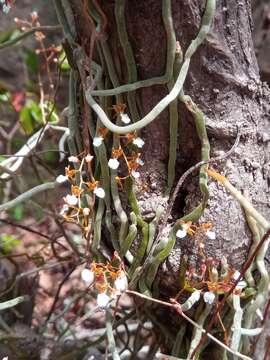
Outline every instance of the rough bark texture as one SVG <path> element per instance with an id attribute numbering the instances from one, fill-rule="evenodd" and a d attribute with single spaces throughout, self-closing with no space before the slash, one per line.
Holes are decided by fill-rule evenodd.
<path id="1" fill-rule="evenodd" d="M 246 131 L 234 155 L 229 159 L 216 166 L 218 170 L 225 174 L 238 189 L 248 189 L 255 206 L 265 217 L 269 216 L 268 202 L 269 162 L 269 124 L 268 87 L 260 82 L 258 66 L 255 56 L 251 34 L 252 23 L 251 14 L 251 6 L 249 1 L 220 1 L 218 5 L 214 24 L 207 39 L 192 59 L 189 75 L 184 87 L 186 93 L 190 95 L 207 116 L 207 126 L 212 148 L 212 157 L 230 149 L 237 135 L 237 127 Z M 149 0 L 143 2 L 129 1 L 126 12 L 129 36 L 138 66 L 139 78 L 144 79 L 163 74 L 165 70 L 166 52 L 166 40 L 161 15 L 161 6 L 159 2 Z M 214 223 L 218 239 L 206 245 L 208 254 L 216 258 L 225 255 L 234 267 L 240 268 L 246 258 L 250 243 L 250 235 L 240 206 L 216 183 L 210 182 L 211 198 L 204 219 Z M 149 194 L 144 194 L 144 207 L 149 209 L 149 198 L 162 198 L 166 184 L 169 136 L 168 109 L 143 131 L 146 146 L 143 154 L 146 162 L 143 175 L 145 180 L 150 182 Z M 172 1 L 173 17 L 177 38 L 184 52 L 198 31 L 204 6 L 200 1 Z M 192 118 L 180 105 L 179 147 L 177 163 L 177 176 L 200 159 L 200 149 Z M 174 217 L 181 215 L 196 204 L 199 198 L 197 184 L 199 180 L 195 177 L 186 182 L 178 203 L 174 210 Z M 166 86 L 156 86 L 138 91 L 137 99 L 141 116 L 145 115 L 167 92 Z M 110 45 L 115 56 L 122 63 L 120 45 L 117 41 L 112 2 L 104 1 L 102 6 L 109 20 Z M 178 270 L 180 249 L 184 246 L 179 241 L 167 262 L 170 279 Z M 125 65 L 122 65 L 120 77 L 125 84 Z M 151 188 L 151 182 L 158 182 L 155 191 Z M 152 216 L 156 207 L 154 202 Z"/>
<path id="2" fill-rule="evenodd" d="M 193 57 L 188 77 L 184 87 L 186 93 L 190 95 L 207 116 L 207 127 L 212 149 L 211 156 L 220 155 L 231 147 L 236 137 L 238 127 L 244 134 L 236 151 L 229 159 L 216 165 L 216 169 L 226 175 L 239 190 L 248 189 L 254 205 L 265 217 L 269 219 L 269 187 L 270 171 L 269 144 L 269 90 L 266 84 L 261 83 L 252 40 L 252 22 L 250 1 L 223 0 L 218 2 L 217 10 L 214 23 L 208 38 Z M 211 198 L 202 220 L 213 222 L 218 239 L 206 242 L 206 253 L 216 259 L 225 256 L 231 266 L 239 270 L 247 258 L 251 242 L 251 235 L 242 210 L 238 203 L 217 183 L 210 181 Z M 161 3 L 153 0 L 141 1 L 128 1 L 126 15 L 129 37 L 137 63 L 139 78 L 144 79 L 163 74 L 165 70 L 166 54 L 166 41 L 161 14 Z M 143 179 L 150 184 L 149 191 L 141 195 L 140 202 L 148 218 L 153 217 L 157 204 L 164 202 L 164 192 L 166 184 L 169 137 L 169 117 L 167 109 L 142 132 L 146 145 L 144 151 L 145 166 L 143 172 Z M 204 6 L 202 1 L 172 1 L 174 24 L 177 38 L 184 52 L 198 31 Z M 192 119 L 183 106 L 179 105 L 180 124 L 178 137 L 179 143 L 177 162 L 177 178 L 190 166 L 200 160 L 200 147 Z M 159 273 L 161 281 L 160 288 L 164 295 L 173 294 L 177 289 L 177 278 L 182 254 L 188 254 L 190 262 L 196 261 L 192 243 L 189 238 L 187 241 L 178 241 Z M 196 174 L 186 182 L 179 195 L 173 216 L 178 217 L 194 207 L 199 202 L 198 179 Z M 109 20 L 109 42 L 117 63 L 124 64 L 119 66 L 122 83 L 126 83 L 125 68 L 115 26 L 112 1 L 103 1 L 102 6 Z M 137 91 L 137 99 L 141 116 L 145 115 L 167 92 L 166 86 L 155 86 Z"/>

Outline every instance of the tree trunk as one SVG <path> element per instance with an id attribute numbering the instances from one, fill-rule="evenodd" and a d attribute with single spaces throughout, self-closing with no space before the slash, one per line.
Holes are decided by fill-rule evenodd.
<path id="1" fill-rule="evenodd" d="M 246 191 L 257 210 L 265 217 L 269 218 L 269 181 L 270 177 L 269 142 L 269 88 L 260 81 L 258 66 L 253 48 L 252 33 L 251 4 L 249 0 L 243 1 L 223 0 L 218 2 L 213 24 L 206 39 L 193 56 L 183 90 L 201 110 L 204 114 L 207 132 L 211 146 L 211 157 L 220 156 L 230 149 L 241 130 L 240 144 L 229 158 L 210 165 L 218 172 L 224 174 L 237 189 Z M 90 1 L 90 17 L 86 5 L 81 1 L 70 1 L 58 13 L 65 9 L 68 30 L 66 34 L 70 41 L 66 52 L 75 46 L 69 38 L 73 38 L 82 47 L 86 54 L 103 67 L 103 79 L 106 90 L 120 85 L 163 76 L 166 70 L 166 54 L 168 43 L 168 30 L 164 27 L 161 1 L 148 0 L 142 1 Z M 190 236 L 186 239 L 177 239 L 167 258 L 160 267 L 151 291 L 167 300 L 180 290 L 179 275 L 184 259 L 188 259 L 186 266 L 190 271 L 194 267 L 198 272 L 203 259 L 213 259 L 218 265 L 224 256 L 230 267 L 240 271 L 247 258 L 253 240 L 244 212 L 238 202 L 217 183 L 209 179 L 210 198 L 199 223 L 212 223 L 217 238 L 205 240 L 203 258 L 196 243 Z M 158 205 L 167 206 L 171 172 L 168 181 L 168 160 L 172 161 L 170 147 L 174 129 L 170 129 L 170 112 L 172 108 L 167 107 L 158 117 L 140 132 L 145 144 L 142 154 L 145 165 L 140 169 L 141 177 L 135 182 L 136 194 L 143 222 L 150 223 L 155 217 Z M 195 126 L 193 114 L 183 101 L 177 101 L 177 110 L 179 119 L 175 168 L 174 188 L 179 177 L 189 168 L 201 160 L 201 142 Z M 176 38 L 184 54 L 199 30 L 206 3 L 196 0 L 172 1 L 172 15 Z M 166 249 L 161 243 L 178 219 L 187 214 L 199 204 L 202 196 L 199 190 L 198 173 L 194 172 L 184 184 L 177 196 L 172 212 L 159 240 L 161 251 Z M 171 85 L 169 78 L 166 83 L 139 88 L 135 96 L 139 118 L 143 118 L 168 92 Z M 91 137 L 82 119 L 89 116 L 94 127 L 96 119 L 95 113 L 91 111 L 82 95 L 77 95 L 76 102 L 78 128 L 77 135 L 77 151 L 91 149 Z M 130 207 L 127 192 L 123 191 L 120 195 L 122 209 L 117 208 L 115 198 L 110 198 L 106 216 L 112 210 L 114 214 L 112 221 L 117 232 L 127 235 L 126 220 L 130 218 Z M 121 102 L 128 104 L 127 111 L 131 114 L 132 99 L 123 93 L 122 99 L 112 97 L 100 102 L 107 114 L 111 105 Z M 80 79 L 76 84 L 77 94 L 86 90 L 86 76 L 92 73 L 83 61 L 84 70 L 80 69 Z M 121 44 L 117 19 L 125 19 L 129 43 Z M 131 250 L 136 259 L 143 240 L 142 224 Z M 104 221 L 101 246 L 113 248 L 110 238 L 109 230 Z M 126 61 L 126 49 L 132 50 L 136 71 L 131 75 Z M 69 59 L 76 77 L 78 73 L 78 53 L 69 51 Z M 175 329 L 169 323 L 169 329 L 175 336 L 181 327 L 178 321 L 173 320 L 174 314 L 170 313 Z M 229 329 L 232 320 L 222 313 L 224 325 Z M 169 320 L 162 318 L 164 311 L 156 310 L 160 321 L 167 325 Z M 124 5 L 124 10 L 116 16 L 115 10 L 120 3 Z M 111 53 L 113 70 L 109 66 L 107 46 Z M 190 341 L 192 330 L 187 328 L 185 337 Z M 188 356 L 183 349 L 175 355 Z M 100 17 L 99 32 L 94 29 Z M 198 308 L 194 318 L 199 319 Z M 108 157 L 112 148 L 108 145 Z M 262 351 L 256 358 L 262 359 Z M 203 323 L 206 327 L 210 317 Z M 172 346 L 168 346 L 167 351 L 171 351 Z M 138 266 L 144 265 L 142 259 Z M 144 251 L 144 260 L 148 257 Z M 228 307 L 226 311 L 232 314 Z"/>

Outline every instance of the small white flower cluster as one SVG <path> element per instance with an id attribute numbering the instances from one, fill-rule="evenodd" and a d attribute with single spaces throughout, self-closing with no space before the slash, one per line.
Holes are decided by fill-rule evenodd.
<path id="1" fill-rule="evenodd" d="M 64 197 L 65 203 L 60 211 L 60 215 L 64 216 L 69 209 L 69 206 L 72 207 L 76 206 L 78 204 L 79 200 L 77 196 L 73 194 L 67 194 L 65 198 Z M 104 198 L 105 196 L 105 192 L 103 188 L 98 186 L 93 189 L 93 193 L 98 197 L 100 198 Z M 61 173 L 58 177 L 57 175 L 56 181 L 60 184 L 65 183 L 69 179 L 67 175 L 63 175 Z M 74 163 L 79 163 L 80 161 L 78 157 L 72 155 L 68 157 L 68 161 Z M 84 162 L 89 163 L 93 160 L 93 156 L 89 154 L 84 157 Z M 88 208 L 84 208 L 83 211 L 83 215 L 87 217 L 90 213 L 90 209 Z"/>
<path id="2" fill-rule="evenodd" d="M 120 276 L 114 281 L 114 289 L 117 291 L 111 295 L 113 296 L 109 296 L 106 292 L 102 292 L 97 295 L 97 303 L 98 307 L 102 309 L 106 309 L 109 305 L 109 303 L 117 296 L 115 295 L 119 295 L 123 292 L 128 288 L 128 283 L 127 278 L 124 272 L 121 272 Z M 82 270 L 81 274 L 81 278 L 87 285 L 91 285 L 95 280 L 95 276 L 94 272 L 89 269 L 86 268 Z"/>

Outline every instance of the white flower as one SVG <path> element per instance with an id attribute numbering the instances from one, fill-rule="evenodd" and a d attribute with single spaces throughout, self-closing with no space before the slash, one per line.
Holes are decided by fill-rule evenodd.
<path id="1" fill-rule="evenodd" d="M 66 204 L 64 204 L 60 211 L 60 215 L 63 215 L 61 216 L 65 215 L 65 213 L 69 210 L 69 206 Z"/>
<path id="2" fill-rule="evenodd" d="M 182 238 L 186 237 L 187 233 L 188 232 L 184 229 L 179 229 L 176 233 L 176 237 L 181 238 Z"/>
<path id="3" fill-rule="evenodd" d="M 126 113 L 120 113 L 120 118 L 123 123 L 127 124 L 131 122 L 131 119 L 129 117 Z"/>
<path id="4" fill-rule="evenodd" d="M 104 198 L 105 197 L 105 193 L 104 189 L 100 187 L 96 187 L 93 192 L 94 192 L 95 195 L 100 198 Z"/>
<path id="5" fill-rule="evenodd" d="M 68 194 L 65 199 L 66 203 L 71 206 L 75 206 L 78 202 L 78 198 L 74 195 L 72 195 Z"/>
<path id="6" fill-rule="evenodd" d="M 8 356 L 6 356 L 1 359 L 3 360 L 8 360 Z"/>
<path id="7" fill-rule="evenodd" d="M 81 273 L 81 277 L 83 281 L 89 284 L 93 282 L 94 281 L 94 277 L 95 277 L 93 272 L 90 270 L 86 268 L 84 269 L 83 269 Z"/>
<path id="8" fill-rule="evenodd" d="M 203 296 L 203 298 L 205 303 L 210 305 L 214 302 L 215 298 L 215 294 L 213 292 L 207 291 L 209 292 L 205 292 Z"/>
<path id="9" fill-rule="evenodd" d="M 88 216 L 90 213 L 90 209 L 86 207 L 87 208 L 83 208 L 83 214 L 84 216 Z"/>
<path id="10" fill-rule="evenodd" d="M 128 283 L 126 275 L 123 273 L 115 280 L 114 285 L 115 289 L 119 291 L 119 292 L 123 292 L 127 289 L 128 285 Z"/>
<path id="11" fill-rule="evenodd" d="M 104 139 L 102 138 L 104 137 L 100 137 L 100 136 L 98 137 L 94 137 L 93 140 L 93 144 L 95 147 L 99 147 L 102 143 Z"/>
<path id="12" fill-rule="evenodd" d="M 59 184 L 66 182 L 68 179 L 68 177 L 64 175 L 60 174 L 62 175 L 60 175 L 56 178 L 56 182 L 61 183 Z"/>
<path id="13" fill-rule="evenodd" d="M 119 166 L 120 163 L 119 162 L 116 158 L 111 158 L 110 160 L 109 158 L 108 165 L 111 169 L 116 170 Z"/>
<path id="14" fill-rule="evenodd" d="M 93 157 L 93 156 L 89 154 L 85 157 L 85 161 L 88 163 L 92 161 Z"/>
<path id="15" fill-rule="evenodd" d="M 132 170 L 131 173 L 132 176 L 136 179 L 140 177 L 140 173 L 134 170 Z"/>
<path id="16" fill-rule="evenodd" d="M 133 144 L 140 148 L 142 148 L 145 143 L 140 137 L 135 137 L 137 138 L 134 138 L 132 142 L 133 142 Z"/>
<path id="17" fill-rule="evenodd" d="M 68 159 L 69 162 L 78 163 L 79 161 L 79 159 L 75 156 L 72 156 L 68 157 Z"/>
<path id="18" fill-rule="evenodd" d="M 103 293 L 99 293 L 97 297 L 97 304 L 101 309 L 105 309 L 107 308 L 109 303 L 111 299 L 110 298 L 107 294 Z"/>
<path id="19" fill-rule="evenodd" d="M 216 239 L 216 235 L 215 232 L 208 230 L 206 233 L 206 235 L 209 239 L 214 240 Z"/>

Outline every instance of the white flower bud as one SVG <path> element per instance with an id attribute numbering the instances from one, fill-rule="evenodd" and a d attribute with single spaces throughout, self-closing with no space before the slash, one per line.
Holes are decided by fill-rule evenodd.
<path id="1" fill-rule="evenodd" d="M 74 195 L 72 195 L 68 194 L 65 199 L 66 203 L 71 206 L 75 206 L 78 202 L 78 198 Z"/>
<path id="2" fill-rule="evenodd" d="M 184 229 L 179 229 L 176 233 L 176 237 L 181 238 L 185 238 L 187 234 L 187 231 Z"/>
<path id="3" fill-rule="evenodd" d="M 75 156 L 72 156 L 68 157 L 68 159 L 69 162 L 78 163 L 79 161 L 79 159 Z"/>
<path id="4" fill-rule="evenodd" d="M 140 137 L 135 137 L 137 138 L 134 138 L 132 142 L 134 142 L 132 143 L 138 147 L 138 148 L 142 148 L 145 143 Z"/>
<path id="5" fill-rule="evenodd" d="M 99 293 L 97 297 L 97 305 L 102 309 L 106 309 L 108 306 L 111 299 L 110 298 L 106 293 Z"/>
<path id="6" fill-rule="evenodd" d="M 136 179 L 140 177 L 140 173 L 134 170 L 132 170 L 131 173 L 132 176 Z"/>
<path id="7" fill-rule="evenodd" d="M 213 292 L 207 291 L 209 292 L 205 292 L 203 298 L 205 303 L 210 305 L 214 302 L 215 298 L 215 294 Z"/>
<path id="8" fill-rule="evenodd" d="M 93 157 L 93 156 L 89 154 L 85 157 L 85 161 L 88 163 L 90 163 L 92 161 Z"/>
<path id="9" fill-rule="evenodd" d="M 94 137 L 93 140 L 93 146 L 98 147 L 102 144 L 103 140 L 104 140 L 103 137 Z"/>
<path id="10" fill-rule="evenodd" d="M 111 169 L 116 170 L 119 166 L 120 163 L 119 162 L 116 158 L 111 158 L 110 160 L 109 158 L 108 165 Z"/>
<path id="11" fill-rule="evenodd" d="M 69 210 L 69 206 L 66 204 L 64 204 L 59 213 L 60 213 L 61 216 L 65 215 L 65 213 Z"/>
<path id="12" fill-rule="evenodd" d="M 64 175 L 60 174 L 62 175 L 60 175 L 56 178 L 56 182 L 61 183 L 63 183 L 67 181 L 68 179 L 68 177 Z"/>
<path id="13" fill-rule="evenodd" d="M 98 187 L 93 190 L 95 191 L 93 191 L 96 196 L 100 198 L 104 198 L 105 196 L 105 192 L 103 188 L 99 187 Z"/>
<path id="14" fill-rule="evenodd" d="M 123 123 L 127 124 L 131 122 L 131 119 L 129 117 L 126 113 L 120 113 L 120 118 Z"/>
<path id="15" fill-rule="evenodd" d="M 90 213 L 90 209 L 86 207 L 87 208 L 83 208 L 83 214 L 84 216 L 88 216 Z"/>
<path id="16" fill-rule="evenodd" d="M 93 283 L 95 277 L 93 272 L 90 270 L 86 268 L 82 270 L 81 275 L 82 280 L 88 284 Z"/>

